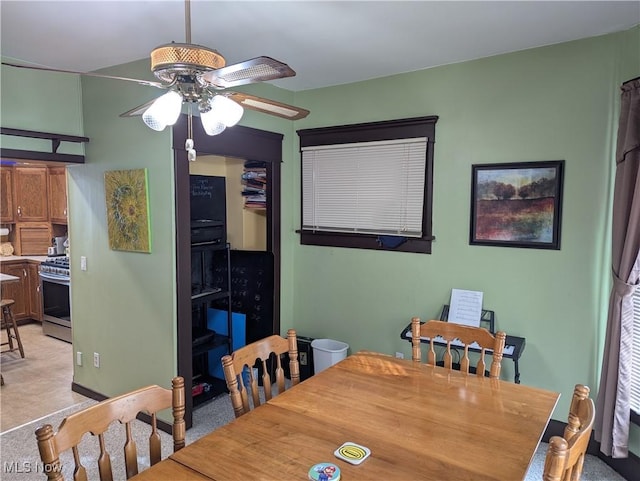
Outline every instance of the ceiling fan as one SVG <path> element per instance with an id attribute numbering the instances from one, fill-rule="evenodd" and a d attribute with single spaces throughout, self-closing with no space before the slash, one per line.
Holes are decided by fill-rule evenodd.
<path id="1" fill-rule="evenodd" d="M 13 67 L 75 74 L 126 81 L 168 90 L 165 94 L 120 115 L 122 117 L 141 116 L 146 125 L 155 130 L 160 131 L 176 122 L 185 103 L 188 107 L 188 138 L 185 144 L 189 160 L 195 160 L 196 156 L 192 138 L 192 109 L 197 107 L 203 128 L 208 135 L 216 135 L 239 122 L 243 114 L 243 107 L 260 112 L 292 120 L 304 118 L 309 114 L 308 110 L 256 96 L 226 89 L 236 86 L 295 76 L 295 72 L 286 64 L 269 57 L 262 56 L 227 66 L 223 56 L 213 49 L 191 43 L 191 29 L 190 0 L 185 0 L 185 43 L 172 43 L 159 46 L 151 52 L 151 70 L 160 81 L 158 82 L 92 73 L 29 65 L 22 65 L 3 61 L 2 65 Z"/>

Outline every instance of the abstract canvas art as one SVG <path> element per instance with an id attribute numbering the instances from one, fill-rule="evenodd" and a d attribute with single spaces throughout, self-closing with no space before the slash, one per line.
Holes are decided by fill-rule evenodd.
<path id="1" fill-rule="evenodd" d="M 151 238 L 149 212 L 148 183 L 147 169 L 136 169 L 134 170 L 118 170 L 105 172 L 105 186 L 108 236 L 110 249 L 117 250 L 151 253 Z"/>
<path id="2" fill-rule="evenodd" d="M 563 174 L 564 161 L 541 161 L 531 162 L 472 165 L 471 221 L 470 244 L 481 245 L 551 249 L 560 249 L 560 238 Z"/>

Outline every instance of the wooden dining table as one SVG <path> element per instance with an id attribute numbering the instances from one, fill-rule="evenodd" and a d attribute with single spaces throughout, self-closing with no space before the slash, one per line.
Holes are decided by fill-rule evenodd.
<path id="1" fill-rule="evenodd" d="M 559 397 L 558 393 L 514 383 L 472 375 L 362 350 L 276 396 L 268 402 L 171 455 L 166 462 L 180 464 L 190 473 L 195 472 L 212 480 L 306 480 L 311 466 L 324 462 L 333 463 L 341 469 L 341 481 L 360 480 L 474 480 L 513 481 L 523 479 Z M 333 452 L 346 441 L 368 447 L 372 454 L 359 465 L 352 465 L 336 457 Z"/>

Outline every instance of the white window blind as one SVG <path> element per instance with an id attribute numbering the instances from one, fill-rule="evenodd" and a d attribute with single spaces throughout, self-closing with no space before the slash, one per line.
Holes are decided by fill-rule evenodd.
<path id="1" fill-rule="evenodd" d="M 409 237 L 421 237 L 425 182 L 427 137 L 396 140 L 307 147 L 302 149 L 303 230 L 387 235 L 399 235 Z"/>
<path id="2" fill-rule="evenodd" d="M 631 375 L 631 409 L 640 415 L 640 287 L 636 287 L 633 297 L 634 315 L 633 338 L 632 343 L 633 349 Z"/>

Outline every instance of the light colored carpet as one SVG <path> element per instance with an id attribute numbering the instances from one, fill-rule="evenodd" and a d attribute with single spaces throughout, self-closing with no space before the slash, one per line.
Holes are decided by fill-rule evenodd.
<path id="1" fill-rule="evenodd" d="M 39 467 L 39 456 L 34 433 L 37 428 L 46 423 L 52 424 L 56 430 L 65 416 L 91 405 L 96 401 L 87 401 L 0 434 L 0 443 L 2 467 L 0 478 L 4 481 L 27 481 L 44 479 L 41 468 L 39 472 L 34 471 Z M 222 395 L 212 401 L 194 410 L 194 428 L 187 431 L 186 442 L 190 444 L 202 436 L 229 422 L 234 418 L 232 407 L 228 395 Z M 582 481 L 625 481 L 622 477 L 595 456 L 588 455 L 585 461 Z M 123 444 L 124 432 L 116 422 L 109 431 L 106 440 L 108 450 L 113 454 L 114 481 L 125 480 L 123 463 L 119 455 Z M 148 454 L 143 447 L 148 446 L 147 440 L 150 430 L 149 425 L 136 420 L 133 432 L 138 446 L 139 464 L 143 470 L 149 463 Z M 98 451 L 97 442 L 93 437 L 87 435 L 81 456 L 88 471 L 89 479 L 98 479 L 94 456 L 87 455 Z M 537 451 L 525 481 L 541 481 L 547 444 L 541 443 Z M 70 453 L 61 458 L 65 479 L 72 479 L 71 473 L 73 465 Z M 163 450 L 163 458 L 169 455 L 172 449 L 172 439 L 169 434 L 161 433 Z"/>

